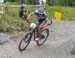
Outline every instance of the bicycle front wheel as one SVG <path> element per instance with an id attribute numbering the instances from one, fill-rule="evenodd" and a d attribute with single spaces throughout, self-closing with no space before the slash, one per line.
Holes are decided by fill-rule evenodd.
<path id="1" fill-rule="evenodd" d="M 18 47 L 19 51 L 21 51 L 21 52 L 25 50 L 29 44 L 31 40 L 31 33 L 27 33 L 21 40 Z"/>
<path id="2" fill-rule="evenodd" d="M 36 41 L 37 45 L 39 46 L 44 44 L 47 39 L 49 35 L 49 30 L 48 29 L 44 29 L 41 33 L 44 37 L 41 39 L 40 37 L 39 40 Z"/>

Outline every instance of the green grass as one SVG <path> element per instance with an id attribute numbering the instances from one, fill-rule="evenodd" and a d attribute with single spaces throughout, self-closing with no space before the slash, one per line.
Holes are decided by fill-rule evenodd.
<path id="1" fill-rule="evenodd" d="M 26 26 L 27 28 L 27 23 L 19 18 L 18 15 L 18 11 L 20 11 L 16 8 L 17 9 L 13 8 L 7 8 L 9 7 L 5 8 L 5 13 L 1 15 L 0 22 L 0 31 L 4 32 L 8 32 L 17 31 L 25 30 Z"/>
<path id="2" fill-rule="evenodd" d="M 75 7 L 68 7 L 56 6 L 46 6 L 46 12 L 49 18 L 55 19 L 55 15 L 54 17 L 56 11 L 57 12 L 61 12 L 62 14 L 62 18 L 61 19 L 65 21 L 75 21 Z M 30 8 L 26 7 L 27 10 L 32 11 L 33 11 L 39 7 L 33 7 L 35 8 L 31 7 L 28 7 Z"/>
<path id="3" fill-rule="evenodd" d="M 75 47 L 74 45 L 71 51 L 72 54 L 75 54 Z"/>
<path id="4" fill-rule="evenodd" d="M 73 44 L 72 50 L 71 48 L 71 52 L 74 56 L 75 54 L 75 41 Z"/>
<path id="5" fill-rule="evenodd" d="M 19 5 L 19 3 L 17 2 L 11 2 L 7 1 L 6 4 L 9 5 Z"/>
<path id="6" fill-rule="evenodd" d="M 5 9 L 4 13 L 5 11 L 5 13 L 1 15 L 0 22 L 0 31 L 1 31 L 5 32 L 3 31 L 7 32 L 5 31 L 9 32 L 7 31 L 13 31 L 22 30 L 27 29 L 25 28 L 29 25 L 27 23 L 18 17 L 19 8 L 14 7 L 16 8 L 8 7 L 8 5 Z M 75 21 L 75 8 L 73 7 L 67 7 L 53 6 L 46 6 L 46 10 L 48 17 L 54 19 L 54 15 L 56 11 L 58 11 L 62 13 L 62 20 L 69 21 Z M 34 6 L 36 7 L 28 6 L 24 8 L 27 10 L 28 10 L 29 13 L 33 11 L 38 8 L 40 7 L 36 6 L 38 7 Z M 33 15 L 32 17 L 32 20 L 35 19 Z"/>
<path id="7" fill-rule="evenodd" d="M 61 6 L 53 6 L 53 7 L 51 6 L 46 8 L 47 9 L 46 11 L 47 11 L 48 16 L 51 17 L 55 19 L 54 15 L 57 10 L 57 11 L 62 13 L 62 20 L 65 20 L 65 21 L 75 21 L 75 8 L 72 7 L 61 7 Z M 47 8 L 48 8 L 48 9 Z"/>

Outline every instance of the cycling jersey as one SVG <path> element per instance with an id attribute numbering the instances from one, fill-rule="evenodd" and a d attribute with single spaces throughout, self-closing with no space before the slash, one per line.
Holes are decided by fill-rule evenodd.
<path id="1" fill-rule="evenodd" d="M 47 16 L 45 12 L 43 14 L 39 14 L 37 10 L 35 10 L 34 13 L 37 17 L 38 19 L 37 24 L 41 24 L 42 22 L 46 20 Z"/>

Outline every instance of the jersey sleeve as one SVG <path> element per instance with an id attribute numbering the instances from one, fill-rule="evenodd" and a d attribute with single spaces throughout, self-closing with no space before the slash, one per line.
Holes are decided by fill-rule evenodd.
<path id="1" fill-rule="evenodd" d="M 37 10 L 35 10 L 34 13 L 35 15 L 39 15 Z"/>

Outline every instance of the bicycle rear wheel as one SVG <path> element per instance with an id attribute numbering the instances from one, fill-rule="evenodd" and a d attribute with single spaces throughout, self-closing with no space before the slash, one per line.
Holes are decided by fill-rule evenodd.
<path id="1" fill-rule="evenodd" d="M 21 40 L 18 47 L 19 51 L 21 51 L 21 52 L 25 50 L 29 44 L 31 40 L 31 33 L 27 33 Z"/>
<path id="2" fill-rule="evenodd" d="M 36 41 L 37 45 L 39 46 L 44 44 L 47 39 L 49 35 L 49 30 L 47 29 L 45 29 L 40 33 L 45 37 L 41 39 L 39 38 L 40 39 Z"/>

